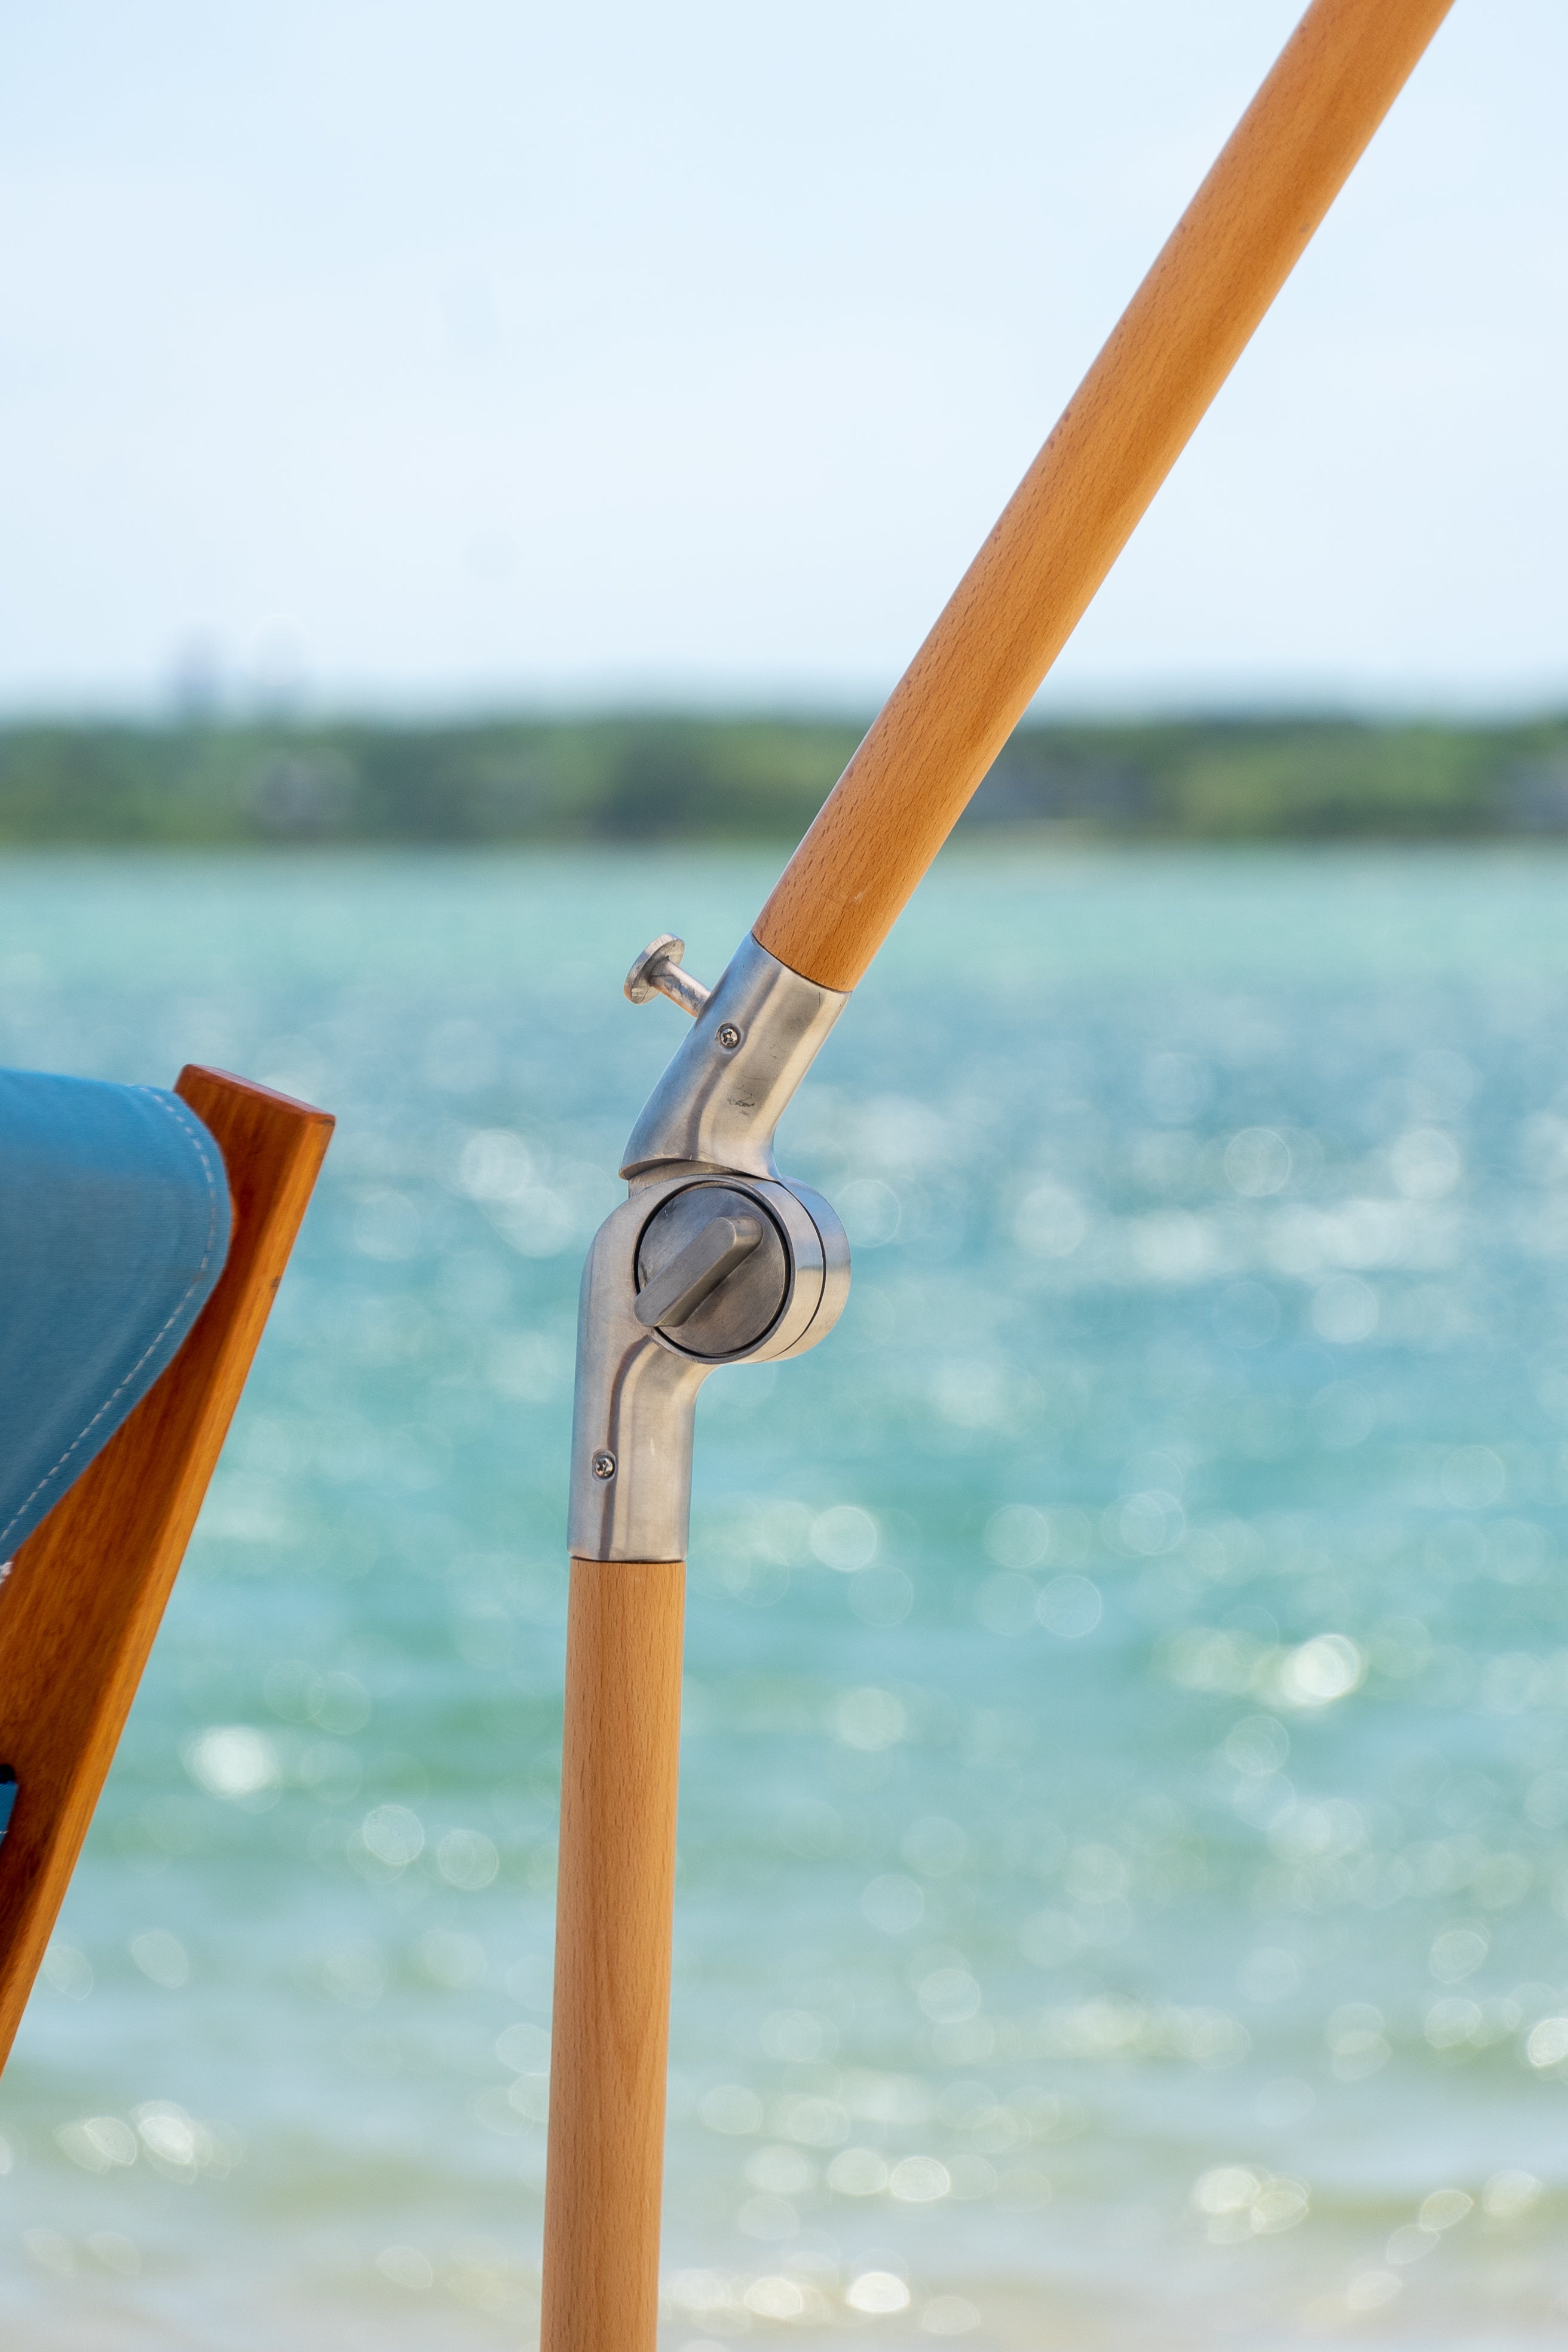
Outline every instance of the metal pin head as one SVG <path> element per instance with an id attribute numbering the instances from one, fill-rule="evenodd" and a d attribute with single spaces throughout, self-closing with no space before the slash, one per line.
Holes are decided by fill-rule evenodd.
<path id="1" fill-rule="evenodd" d="M 634 1004 L 647 1003 L 654 992 L 663 994 L 694 1019 L 703 1010 L 710 992 L 706 986 L 682 969 L 680 960 L 686 950 L 683 940 L 672 935 L 662 935 L 650 943 L 634 963 L 624 985 L 624 992 Z"/>
<path id="2" fill-rule="evenodd" d="M 616 1456 L 608 1451 L 598 1451 L 593 1455 L 590 1467 L 595 1479 L 605 1481 L 614 1476 L 616 1467 Z"/>
<path id="3" fill-rule="evenodd" d="M 625 996 L 635 1004 L 646 1003 L 656 992 L 657 984 L 653 975 L 656 967 L 668 964 L 679 966 L 685 952 L 685 941 L 673 935 L 660 935 L 649 944 L 634 962 L 624 984 Z"/>

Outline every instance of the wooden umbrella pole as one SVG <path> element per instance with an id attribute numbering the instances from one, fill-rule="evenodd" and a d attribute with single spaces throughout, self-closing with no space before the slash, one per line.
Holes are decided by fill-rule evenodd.
<path id="1" fill-rule="evenodd" d="M 541 2352 L 652 2352 L 656 2336 L 684 1607 L 685 1564 L 574 1561 L 571 1570 L 556 1937 Z"/>
<path id="2" fill-rule="evenodd" d="M 1315 0 L 1037 459 L 784 874 L 754 930 L 762 948 L 810 981 L 837 992 L 853 988 L 997 752 L 1445 15 L 1452 0 Z M 574 1560 L 571 1576 L 542 2352 L 653 2352 L 657 2325 L 659 2207 L 679 1732 L 683 1566 Z"/>
<path id="3" fill-rule="evenodd" d="M 1314 0 L 1012 499 L 790 862 L 754 929 L 760 945 L 808 980 L 840 992 L 853 989 L 998 753 L 1444 17 L 1453 0 Z"/>

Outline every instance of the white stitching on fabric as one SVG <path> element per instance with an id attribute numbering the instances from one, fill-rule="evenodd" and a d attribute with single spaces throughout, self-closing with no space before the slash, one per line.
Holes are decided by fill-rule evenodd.
<path id="1" fill-rule="evenodd" d="M 119 1385 L 17 1508 L 0 1533 L 0 1544 L 82 1444 L 141 1370 L 179 1318 L 210 1263 L 216 1240 L 217 1197 L 214 1171 L 206 1147 L 205 1131 L 172 1098 L 152 1087 L 140 1086 L 129 1090 L 146 1094 L 180 1126 L 195 1147 L 207 1181 L 209 1195 L 209 1230 L 206 1245 L 195 1276 L 161 1328 Z"/>

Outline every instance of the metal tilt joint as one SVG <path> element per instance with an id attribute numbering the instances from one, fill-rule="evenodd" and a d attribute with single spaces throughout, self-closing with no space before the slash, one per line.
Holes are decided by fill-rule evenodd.
<path id="1" fill-rule="evenodd" d="M 819 1192 L 779 1175 L 773 1153 L 774 1128 L 848 997 L 805 980 L 747 937 L 711 992 L 679 967 L 685 943 L 666 934 L 635 962 L 624 990 L 634 1004 L 661 992 L 695 1019 L 633 1129 L 621 1170 L 629 1196 L 599 1227 L 584 1268 L 580 1304 L 568 1541 L 574 1557 L 595 1561 L 678 1561 L 687 1555 L 694 1408 L 700 1384 L 720 1366 L 776 1360 L 814 1348 L 838 1318 L 849 1292 L 849 1245 L 838 1218 Z"/>

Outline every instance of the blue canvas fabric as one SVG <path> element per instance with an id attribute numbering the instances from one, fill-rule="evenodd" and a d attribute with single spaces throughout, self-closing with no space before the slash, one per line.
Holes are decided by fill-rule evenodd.
<path id="1" fill-rule="evenodd" d="M 220 1276 L 229 1243 L 231 1205 L 222 1157 L 210 1133 L 182 1100 L 160 1089 L 0 1069 L 0 1561 L 6 1559 L 91 1460 L 174 1357 Z"/>

